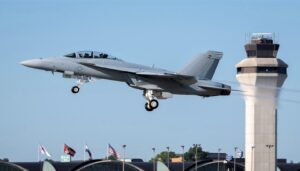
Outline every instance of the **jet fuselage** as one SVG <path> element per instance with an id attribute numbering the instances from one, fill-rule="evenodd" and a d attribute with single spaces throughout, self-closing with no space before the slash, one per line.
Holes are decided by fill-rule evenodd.
<path id="1" fill-rule="evenodd" d="M 103 53 L 92 51 L 80 51 L 82 52 L 72 53 L 62 57 L 48 58 L 44 58 L 22 61 L 21 64 L 28 67 L 54 72 L 61 72 L 65 78 L 74 78 L 78 80 L 77 85 L 72 88 L 73 93 L 79 93 L 79 86 L 90 81 L 94 78 L 118 81 L 127 83 L 130 87 L 142 90 L 144 91 L 143 95 L 148 100 L 144 107 L 149 111 L 158 107 L 158 102 L 153 98 L 164 99 L 172 97 L 172 94 L 187 95 L 196 95 L 206 97 L 224 95 L 229 95 L 231 91 L 231 87 L 224 84 L 212 81 L 211 80 L 218 63 L 222 56 L 222 52 L 209 51 L 205 54 L 195 59 L 189 64 L 179 73 L 174 72 L 163 69 L 130 63 Z"/>

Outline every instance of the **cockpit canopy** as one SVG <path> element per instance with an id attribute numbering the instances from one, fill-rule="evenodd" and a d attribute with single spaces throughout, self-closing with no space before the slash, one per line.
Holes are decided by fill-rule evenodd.
<path id="1" fill-rule="evenodd" d="M 105 59 L 120 60 L 118 59 L 117 58 L 112 56 L 105 53 L 94 51 L 78 51 L 80 52 L 76 52 L 64 55 L 64 57 L 75 58 L 88 58 L 92 59 L 92 58 L 96 59 L 100 58 Z"/>

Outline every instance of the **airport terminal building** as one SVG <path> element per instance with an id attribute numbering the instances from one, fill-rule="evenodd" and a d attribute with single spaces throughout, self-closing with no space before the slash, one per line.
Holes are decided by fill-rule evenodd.
<path id="1" fill-rule="evenodd" d="M 123 171 L 123 161 L 99 160 L 78 161 L 66 162 L 59 162 L 46 160 L 39 162 L 14 162 L 0 161 L 0 170 L 3 171 Z M 234 171 L 232 170 L 241 171 L 245 171 L 244 163 L 244 159 L 236 159 L 236 163 L 233 160 L 229 161 L 221 159 L 219 160 L 208 159 L 206 160 L 201 160 L 196 163 L 195 162 L 175 163 L 170 163 L 168 168 L 166 163 L 158 161 L 154 163 L 152 162 L 124 162 L 124 170 L 129 171 L 193 171 L 214 171 L 218 170 L 223 171 Z M 300 163 L 296 164 L 286 163 L 286 160 L 278 160 L 277 169 L 279 171 L 300 171 Z"/>

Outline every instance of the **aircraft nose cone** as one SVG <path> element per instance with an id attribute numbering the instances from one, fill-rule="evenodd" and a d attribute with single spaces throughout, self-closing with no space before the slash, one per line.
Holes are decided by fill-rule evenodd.
<path id="1" fill-rule="evenodd" d="M 21 61 L 20 64 L 28 67 L 34 68 L 38 68 L 39 67 L 41 63 L 40 59 L 31 59 L 33 60 L 29 60 Z"/>
<path id="2" fill-rule="evenodd" d="M 30 66 L 31 60 L 24 60 L 26 61 L 21 61 L 20 64 L 26 66 Z"/>

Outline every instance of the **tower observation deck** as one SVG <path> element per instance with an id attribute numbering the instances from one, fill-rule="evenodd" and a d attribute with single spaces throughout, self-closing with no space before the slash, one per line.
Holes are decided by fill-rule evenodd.
<path id="1" fill-rule="evenodd" d="M 250 42 L 245 45 L 245 47 L 247 58 L 242 60 L 241 62 L 236 65 L 237 71 L 236 77 L 240 84 L 241 88 L 244 91 L 245 107 L 245 167 L 246 171 L 275 171 L 277 152 L 277 98 L 279 94 L 278 88 L 282 86 L 287 76 L 287 64 L 277 57 L 277 53 L 279 49 L 279 44 L 275 43 L 273 34 L 269 33 L 253 33 Z"/>

